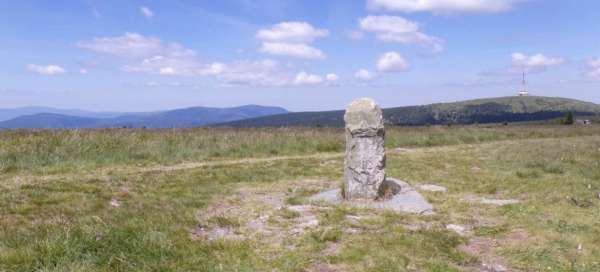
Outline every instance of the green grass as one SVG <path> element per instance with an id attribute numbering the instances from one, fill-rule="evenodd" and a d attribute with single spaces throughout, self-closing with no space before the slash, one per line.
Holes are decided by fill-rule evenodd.
<path id="1" fill-rule="evenodd" d="M 344 140 L 343 129 L 322 128 L 318 129 L 302 128 L 258 129 L 213 129 L 200 128 L 196 129 L 151 130 L 137 129 L 61 130 L 32 130 L 0 131 L 0 174 L 28 173 L 39 175 L 115 167 L 152 165 L 157 164 L 164 165 L 212 160 L 299 155 L 344 151 Z M 490 126 L 417 127 L 411 128 L 391 127 L 386 130 L 386 144 L 387 148 L 400 147 L 421 147 L 480 143 L 505 140 L 568 137 L 587 135 L 595 135 L 600 133 L 600 126 L 585 127 L 571 126 L 529 126 L 513 125 L 509 126 L 489 125 Z"/>
<path id="2" fill-rule="evenodd" d="M 0 178 L 0 271 L 307 271 L 320 264 L 333 266 L 346 271 L 461 271 L 477 266 L 485 256 L 473 256 L 461 250 L 472 238 L 491 238 L 498 244 L 487 253 L 502 259 L 512 269 L 524 271 L 600 271 L 600 201 L 595 196 L 600 190 L 600 128 L 552 126 L 428 127 L 387 129 L 387 147 L 414 147 L 414 152 L 388 153 L 387 174 L 413 184 L 434 183 L 448 187 L 448 193 L 423 193 L 435 207 L 436 215 L 428 216 L 366 210 L 343 206 L 324 206 L 312 212 L 319 222 L 314 228 L 295 234 L 290 234 L 306 213 L 293 211 L 288 207 L 306 204 L 307 197 L 323 189 L 338 187 L 342 176 L 343 157 L 311 157 L 249 163 L 215 164 L 175 171 L 109 171 L 124 164 L 135 167 L 194 161 L 264 157 L 288 155 L 308 155 L 321 152 L 343 152 L 343 147 L 331 148 L 326 146 L 343 143 L 342 131 L 331 129 L 195 130 L 100 130 L 80 131 L 0 132 L 0 156 L 4 171 Z M 244 228 L 249 221 L 271 214 L 266 226 L 282 234 L 273 236 L 248 236 L 244 239 L 210 241 L 193 237 L 193 230 L 204 223 L 234 230 L 242 236 L 248 233 Z M 497 207 L 463 201 L 470 195 L 494 198 L 522 200 L 519 204 Z M 473 227 L 470 236 L 462 237 L 444 228 L 445 224 L 461 224 Z M 575 206 L 570 198 L 593 203 L 588 207 Z M 429 227 L 415 230 L 407 226 L 426 223 Z M 97 168 L 109 169 L 96 175 L 90 171 Z M 135 152 L 153 154 L 142 159 Z"/>

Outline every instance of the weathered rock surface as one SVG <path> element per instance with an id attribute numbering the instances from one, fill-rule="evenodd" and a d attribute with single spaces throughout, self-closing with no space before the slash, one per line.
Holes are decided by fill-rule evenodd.
<path id="1" fill-rule="evenodd" d="M 393 187 L 400 188 L 400 190 L 390 197 L 390 198 L 378 201 L 363 199 L 358 199 L 346 201 L 342 198 L 339 189 L 334 189 L 322 192 L 313 196 L 308 200 L 313 201 L 321 201 L 336 204 L 344 203 L 349 205 L 363 208 L 382 209 L 390 210 L 398 212 L 416 213 L 418 214 L 429 215 L 434 214 L 433 207 L 426 199 L 407 183 L 403 181 L 395 179 L 387 178 L 386 183 L 390 182 L 397 184 Z"/>
<path id="2" fill-rule="evenodd" d="M 379 187 L 385 179 L 385 162 L 384 137 L 385 135 L 382 111 L 371 98 L 360 98 L 351 103 L 346 111 L 344 118 L 346 125 L 346 151 L 344 175 L 344 186 L 343 197 L 348 200 L 355 199 L 375 199 L 378 195 Z"/>
<path id="3" fill-rule="evenodd" d="M 446 192 L 447 190 L 447 188 L 445 187 L 433 184 L 421 184 L 417 186 L 417 188 L 424 191 L 439 192 Z"/>
<path id="4" fill-rule="evenodd" d="M 463 198 L 464 201 L 473 202 L 478 202 L 484 204 L 492 205 L 496 206 L 500 206 L 516 204 L 520 203 L 520 200 L 516 199 L 492 199 L 484 197 L 481 197 L 473 195 L 468 195 L 464 197 Z"/>

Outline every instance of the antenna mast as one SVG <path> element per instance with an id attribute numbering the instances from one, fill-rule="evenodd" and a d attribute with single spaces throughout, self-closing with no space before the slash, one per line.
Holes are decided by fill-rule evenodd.
<path id="1" fill-rule="evenodd" d="M 529 94 L 526 88 L 526 72 L 524 68 L 523 67 L 522 78 L 522 83 L 523 89 L 518 92 L 518 96 L 528 96 Z"/>

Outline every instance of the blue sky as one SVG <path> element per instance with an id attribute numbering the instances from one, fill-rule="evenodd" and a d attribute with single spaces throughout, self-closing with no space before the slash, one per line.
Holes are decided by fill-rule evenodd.
<path id="1" fill-rule="evenodd" d="M 278 105 L 295 111 L 341 109 L 356 97 L 371 96 L 385 107 L 453 101 L 474 98 L 514 95 L 520 88 L 521 72 L 528 73 L 528 90 L 535 95 L 568 97 L 600 103 L 600 2 L 595 0 L 314 0 L 232 0 L 210 1 L 175 0 L 153 1 L 96 0 L 46 1 L 20 0 L 0 2 L 0 107 L 6 108 L 34 105 L 95 110 L 141 111 L 194 106 L 210 106 L 223 107 L 247 104 Z"/>

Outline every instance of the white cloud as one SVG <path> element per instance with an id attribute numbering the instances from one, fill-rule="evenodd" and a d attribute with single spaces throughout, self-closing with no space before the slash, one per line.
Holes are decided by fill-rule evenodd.
<path id="1" fill-rule="evenodd" d="M 264 42 L 260 50 L 261 52 L 276 55 L 289 56 L 298 58 L 311 59 L 324 59 L 326 56 L 322 51 L 318 49 L 305 44 L 282 43 L 278 43 Z"/>
<path id="2" fill-rule="evenodd" d="M 328 73 L 330 74 L 327 74 L 325 78 L 326 78 L 326 81 L 331 82 L 335 82 L 339 80 L 339 76 L 333 73 Z"/>
<path id="3" fill-rule="evenodd" d="M 361 30 L 375 33 L 377 39 L 386 42 L 395 42 L 405 44 L 417 44 L 429 48 L 436 53 L 443 49 L 443 40 L 439 38 L 425 34 L 419 31 L 419 25 L 402 17 L 382 15 L 383 16 L 368 16 L 359 20 Z"/>
<path id="4" fill-rule="evenodd" d="M 239 85 L 262 86 L 282 86 L 291 84 L 293 79 L 278 62 L 266 59 L 268 60 L 252 61 L 237 61 L 227 64 L 212 64 L 209 68 L 218 79 L 228 85 Z"/>
<path id="5" fill-rule="evenodd" d="M 405 59 L 397 52 L 387 52 L 381 56 L 378 60 L 376 64 L 377 70 L 380 72 L 389 73 L 406 71 L 409 67 L 409 65 Z"/>
<path id="6" fill-rule="evenodd" d="M 186 58 L 184 57 L 173 57 L 158 55 L 157 55 L 143 59 L 137 63 L 123 66 L 121 70 L 128 72 L 147 73 L 151 74 L 170 75 L 187 75 L 187 76 L 196 74 L 198 70 L 202 68 L 202 64 L 193 57 Z"/>
<path id="7" fill-rule="evenodd" d="M 585 75 L 591 78 L 600 80 L 600 58 L 596 58 L 588 61 L 587 66 L 588 69 Z"/>
<path id="8" fill-rule="evenodd" d="M 148 7 L 146 6 L 141 6 L 140 9 L 141 14 L 145 17 L 149 19 L 153 17 L 154 15 L 153 11 Z"/>
<path id="9" fill-rule="evenodd" d="M 208 66 L 208 67 L 198 70 L 198 74 L 203 75 L 218 75 L 226 71 L 227 66 L 225 64 L 218 62 L 216 62 L 209 65 Z"/>
<path id="10" fill-rule="evenodd" d="M 527 72 L 540 72 L 545 70 L 550 67 L 559 65 L 565 62 L 565 58 L 554 58 L 548 57 L 542 54 L 538 54 L 529 56 L 521 53 L 514 53 L 511 55 L 512 61 L 512 66 L 510 71 L 514 73 Z"/>
<path id="11" fill-rule="evenodd" d="M 88 74 L 88 70 L 86 69 L 82 69 L 84 68 L 80 69 L 79 73 L 80 71 L 80 74 L 86 75 L 84 74 Z"/>
<path id="12" fill-rule="evenodd" d="M 307 22 L 283 22 L 266 29 L 260 29 L 255 36 L 263 42 L 260 51 L 267 54 L 285 56 L 308 59 L 322 59 L 326 58 L 325 54 L 320 50 L 310 45 L 316 39 L 325 37 L 329 35 L 328 30 L 315 28 Z"/>
<path id="13" fill-rule="evenodd" d="M 99 53 L 109 54 L 114 56 L 131 58 L 150 57 L 158 55 L 173 57 L 186 57 L 195 56 L 195 51 L 186 48 L 176 43 L 163 43 L 160 39 L 152 37 L 147 37 L 137 33 L 126 33 L 123 36 L 99 38 L 95 38 L 90 41 L 82 41 L 77 43 L 78 47 L 90 50 Z"/>
<path id="14" fill-rule="evenodd" d="M 331 84 L 338 80 L 337 74 L 327 74 L 324 79 L 321 75 L 311 74 L 303 71 L 294 75 L 289 73 L 282 65 L 275 61 L 269 59 L 258 61 L 239 61 L 226 64 L 219 63 L 210 65 L 212 71 L 216 71 L 212 75 L 221 81 L 227 86 L 243 85 L 254 86 L 265 86 L 274 87 L 293 86 L 310 85 Z"/>
<path id="15" fill-rule="evenodd" d="M 62 74 L 67 73 L 65 69 L 59 66 L 55 65 L 43 65 L 29 64 L 28 66 L 27 64 L 27 69 L 31 71 L 42 75 L 46 75 L 49 76 Z"/>
<path id="16" fill-rule="evenodd" d="M 360 70 L 356 72 L 354 76 L 358 79 L 361 80 L 366 81 L 371 80 L 375 77 L 372 73 L 365 69 L 360 69 Z"/>
<path id="17" fill-rule="evenodd" d="M 518 2 L 523 2 L 523 0 L 368 0 L 367 7 L 372 10 L 382 10 L 405 12 L 430 12 L 434 14 L 448 14 L 471 13 L 495 13 L 509 10 L 515 6 Z"/>
<path id="18" fill-rule="evenodd" d="M 96 52 L 110 55 L 124 59 L 128 63 L 121 67 L 121 71 L 172 76 L 204 76 L 213 77 L 225 86 L 236 85 L 263 86 L 285 86 L 303 84 L 316 84 L 325 82 L 321 76 L 306 74 L 294 74 L 289 71 L 290 67 L 282 66 L 277 62 L 269 59 L 252 61 L 248 60 L 241 60 L 228 63 L 217 62 L 205 63 L 199 60 L 195 51 L 184 47 L 176 43 L 170 43 L 164 42 L 157 38 L 148 37 L 135 33 L 127 33 L 123 36 L 115 37 L 95 38 L 91 41 L 79 42 L 77 46 Z M 295 46 L 266 46 L 265 50 L 269 50 L 273 53 L 290 55 L 306 58 L 321 58 L 325 55 L 316 48 L 299 46 L 291 44 Z M 277 44 L 277 42 L 265 42 L 265 44 Z"/>
<path id="19" fill-rule="evenodd" d="M 176 43 L 166 43 L 157 38 L 151 37 L 147 37 L 137 33 L 127 33 L 122 36 L 112 37 L 95 38 L 90 41 L 84 41 L 76 43 L 78 47 L 90 50 L 99 53 L 107 54 L 122 58 L 135 60 L 137 63 L 125 65 L 121 68 L 123 71 L 167 75 L 191 75 L 203 66 L 196 58 L 196 51 L 184 47 Z"/>
<path id="20" fill-rule="evenodd" d="M 328 30 L 315 28 L 307 22 L 283 22 L 266 29 L 262 29 L 258 31 L 257 36 L 260 40 L 266 41 L 277 42 L 300 43 L 312 43 L 315 39 L 328 36 L 329 34 Z"/>
<path id="21" fill-rule="evenodd" d="M 320 75 L 309 74 L 305 72 L 301 72 L 296 75 L 296 76 L 293 82 L 294 85 L 314 85 L 323 83 L 323 79 Z"/>

